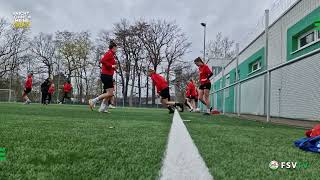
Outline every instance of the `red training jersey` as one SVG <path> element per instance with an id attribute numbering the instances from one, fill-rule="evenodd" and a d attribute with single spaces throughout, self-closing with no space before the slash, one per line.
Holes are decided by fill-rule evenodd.
<path id="1" fill-rule="evenodd" d="M 199 70 L 200 84 L 203 85 L 211 82 L 210 81 L 208 78 L 209 76 L 212 72 L 209 68 L 208 65 L 204 64 L 204 65 L 199 66 Z"/>
<path id="2" fill-rule="evenodd" d="M 55 90 L 54 85 L 50 85 L 48 92 L 48 93 L 53 94 Z"/>
<path id="3" fill-rule="evenodd" d="M 189 82 L 189 84 L 187 86 L 187 91 L 186 96 L 189 97 L 189 96 L 196 97 L 196 88 L 193 82 Z"/>
<path id="4" fill-rule="evenodd" d="M 32 88 L 32 76 L 30 75 L 29 74 L 25 83 L 25 88 L 30 89 Z"/>
<path id="5" fill-rule="evenodd" d="M 168 87 L 168 83 L 167 82 L 161 75 L 154 73 L 151 76 L 151 78 L 156 87 L 158 93 L 164 89 Z"/>
<path id="6" fill-rule="evenodd" d="M 100 62 L 102 65 L 101 74 L 109 75 L 113 76 L 115 69 L 111 67 L 113 66 L 111 65 L 115 65 L 116 63 L 115 57 L 115 53 L 111 50 L 109 50 L 109 51 L 105 53 L 105 55 L 101 58 Z"/>
<path id="7" fill-rule="evenodd" d="M 65 83 L 64 86 L 64 92 L 68 92 L 67 93 L 71 92 L 72 88 L 72 85 L 68 83 Z"/>

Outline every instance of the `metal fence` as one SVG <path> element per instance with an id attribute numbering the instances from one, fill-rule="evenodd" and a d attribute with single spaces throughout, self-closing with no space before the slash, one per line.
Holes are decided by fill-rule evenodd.
<path id="1" fill-rule="evenodd" d="M 224 114 L 227 113 L 235 113 L 239 116 L 242 114 L 265 115 L 267 120 L 270 121 L 270 117 L 279 117 L 312 120 L 319 120 L 320 116 L 320 75 L 319 73 L 320 65 L 319 61 L 320 57 L 320 48 L 305 55 L 287 62 L 263 71 L 259 73 L 238 81 L 222 88 L 215 90 L 211 93 L 212 106 Z M 229 105 L 233 103 L 233 107 Z"/>

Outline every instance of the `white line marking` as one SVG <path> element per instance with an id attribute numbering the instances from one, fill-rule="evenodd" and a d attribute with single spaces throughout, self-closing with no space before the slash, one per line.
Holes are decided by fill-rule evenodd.
<path id="1" fill-rule="evenodd" d="M 160 173 L 160 180 L 213 180 L 213 176 L 210 174 L 208 169 L 204 161 L 199 153 L 197 148 L 193 142 L 191 137 L 188 132 L 186 127 L 182 121 L 181 117 L 177 111 L 175 111 L 169 135 L 168 143 L 162 167 Z"/>

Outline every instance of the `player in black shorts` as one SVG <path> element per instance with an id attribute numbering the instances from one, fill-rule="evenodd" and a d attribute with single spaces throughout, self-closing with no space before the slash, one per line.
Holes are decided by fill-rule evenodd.
<path id="1" fill-rule="evenodd" d="M 89 106 L 92 111 L 97 102 L 103 100 L 104 103 L 101 105 L 104 107 L 100 107 L 99 112 L 105 112 L 105 111 L 107 107 L 106 102 L 112 98 L 114 94 L 113 89 L 113 76 L 117 67 L 115 54 L 117 50 L 117 45 L 113 42 L 111 42 L 109 46 L 109 51 L 104 55 L 100 61 L 102 65 L 101 72 L 101 80 L 103 84 L 104 93 L 97 97 L 89 100 Z"/>
<path id="2" fill-rule="evenodd" d="M 179 106 L 180 107 L 180 111 L 183 112 L 184 110 L 183 104 L 181 103 L 177 103 L 173 101 L 170 101 L 170 96 L 169 87 L 167 82 L 161 75 L 157 74 L 156 74 L 154 70 L 150 69 L 148 72 L 148 74 L 151 78 L 156 87 L 158 93 L 161 98 L 161 103 L 166 107 L 169 109 L 169 113 L 174 113 L 173 107 Z"/>
<path id="3" fill-rule="evenodd" d="M 210 100 L 209 96 L 211 87 L 211 83 L 210 79 L 213 75 L 212 71 L 209 68 L 202 60 L 200 57 L 199 57 L 194 60 L 194 63 L 198 66 L 199 70 L 200 78 L 199 97 L 199 101 L 201 101 L 207 108 L 205 115 L 210 115 L 212 108 L 210 108 Z"/>

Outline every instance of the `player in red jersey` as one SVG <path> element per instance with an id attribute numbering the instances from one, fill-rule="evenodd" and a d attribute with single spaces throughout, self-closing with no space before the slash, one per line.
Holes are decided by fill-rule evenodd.
<path id="1" fill-rule="evenodd" d="M 183 112 L 184 108 L 183 109 L 183 104 L 174 102 L 175 101 L 170 101 L 170 96 L 168 83 L 161 75 L 157 74 L 156 73 L 153 69 L 149 69 L 151 70 L 148 70 L 148 74 L 151 78 L 156 87 L 157 91 L 157 92 L 161 98 L 161 102 L 163 106 L 168 108 L 169 109 L 169 113 L 174 113 L 174 111 L 173 107 L 179 106 L 181 110 L 179 111 Z"/>
<path id="2" fill-rule="evenodd" d="M 209 95 L 211 87 L 210 77 L 214 76 L 213 75 L 212 71 L 209 69 L 208 65 L 205 64 L 200 57 L 199 57 L 194 60 L 194 63 L 198 66 L 199 70 L 200 85 L 199 90 L 199 101 L 201 101 L 207 108 L 205 115 L 210 115 L 212 108 L 210 108 L 210 100 Z"/>
<path id="3" fill-rule="evenodd" d="M 61 102 L 60 100 L 60 104 L 63 104 L 65 99 L 68 99 L 70 102 L 72 91 L 73 88 L 71 83 L 70 80 L 68 80 L 64 83 L 63 88 L 63 92 L 64 92 Z"/>
<path id="4" fill-rule="evenodd" d="M 195 104 L 196 95 L 197 95 L 196 89 L 193 79 L 191 79 L 188 84 L 186 90 L 186 100 L 185 104 L 190 108 L 190 112 L 194 111 L 196 107 Z"/>
<path id="5" fill-rule="evenodd" d="M 24 91 L 22 97 L 25 102 L 23 103 L 26 104 L 30 104 L 31 102 L 29 98 L 28 99 L 28 94 L 31 92 L 32 88 L 32 81 L 33 73 L 29 73 L 27 76 L 27 80 L 25 82 L 25 86 Z"/>
<path id="6" fill-rule="evenodd" d="M 53 80 L 51 80 L 51 84 L 48 90 L 48 104 L 50 104 L 52 99 L 52 97 L 54 93 L 55 89 L 55 84 L 54 86 Z"/>
<path id="7" fill-rule="evenodd" d="M 100 61 L 102 65 L 101 72 L 101 80 L 103 84 L 103 88 L 106 92 L 97 97 L 89 100 L 89 106 L 92 111 L 98 101 L 103 101 L 99 110 L 99 112 L 105 112 L 108 107 L 106 104 L 114 95 L 113 88 L 113 76 L 117 68 L 116 59 L 116 55 L 117 47 L 116 43 L 112 42 L 111 42 L 109 46 L 109 49 L 105 54 Z"/>

